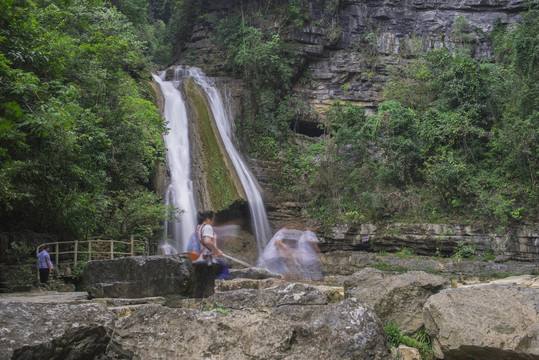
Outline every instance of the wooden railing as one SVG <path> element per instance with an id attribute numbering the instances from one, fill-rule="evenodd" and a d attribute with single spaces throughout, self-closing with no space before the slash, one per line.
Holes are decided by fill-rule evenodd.
<path id="1" fill-rule="evenodd" d="M 75 266 L 81 261 L 85 261 L 105 259 L 113 259 L 127 256 L 144 255 L 150 255 L 150 249 L 148 241 L 135 240 L 133 237 L 129 240 L 114 240 L 100 239 L 78 240 L 67 242 L 57 242 L 45 243 L 38 246 L 36 250 L 36 257 L 46 246 L 50 246 L 49 254 L 54 266 L 64 263 L 72 264 Z"/>

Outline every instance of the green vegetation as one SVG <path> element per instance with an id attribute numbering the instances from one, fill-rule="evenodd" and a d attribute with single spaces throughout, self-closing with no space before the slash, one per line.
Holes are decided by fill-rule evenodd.
<path id="1" fill-rule="evenodd" d="M 144 47 L 138 36 L 138 29 L 129 21 L 129 17 L 100 1 L 60 1 L 9 0 L 0 2 L 0 174 L 0 214 L 3 230 L 32 229 L 36 231 L 61 234 L 66 238 L 86 238 L 92 235 L 116 237 L 154 237 L 167 212 L 160 198 L 150 190 L 152 175 L 158 162 L 163 161 L 164 151 L 161 135 L 167 128 L 153 103 L 146 83 L 150 77 L 144 57 Z M 141 16 L 141 9 L 128 8 L 133 19 Z"/>
<path id="2" fill-rule="evenodd" d="M 226 315 L 229 315 L 231 311 L 227 310 L 221 306 L 217 306 L 215 305 L 215 301 L 214 299 L 210 306 L 205 306 L 208 304 L 204 301 L 203 300 L 201 304 L 203 307 L 202 311 L 211 311 L 215 310 Z"/>
<path id="3" fill-rule="evenodd" d="M 276 151 L 273 140 L 279 144 L 286 141 L 289 134 L 289 125 L 293 118 L 293 107 L 295 100 L 291 95 L 292 80 L 299 70 L 294 66 L 298 56 L 295 43 L 284 40 L 291 27 L 303 21 L 304 8 L 308 3 L 303 0 L 277 1 L 274 7 L 266 9 L 264 13 L 260 11 L 245 12 L 242 7 L 219 22 L 214 34 L 215 41 L 219 44 L 226 55 L 226 63 L 223 69 L 242 75 L 253 97 L 245 103 L 244 117 L 237 123 L 238 129 L 237 134 L 243 147 L 252 154 L 273 157 Z"/>
<path id="4" fill-rule="evenodd" d="M 412 258 L 415 254 L 414 250 L 410 248 L 404 247 L 400 250 L 401 251 L 395 253 L 394 256 L 398 258 L 405 259 Z"/>
<path id="5" fill-rule="evenodd" d="M 392 68 L 392 79 L 385 93 L 386 100 L 380 104 L 376 115 L 366 116 L 361 107 L 336 101 L 326 110 L 323 125 L 324 136 L 317 141 L 305 142 L 300 146 L 284 137 L 277 138 L 279 151 L 270 155 L 280 161 L 279 179 L 273 183 L 279 191 L 305 203 L 307 213 L 325 225 L 349 222 L 349 214 L 358 213 L 366 221 L 385 220 L 447 222 L 470 220 L 506 226 L 512 223 L 537 219 L 539 198 L 537 179 L 539 164 L 537 153 L 539 114 L 539 60 L 538 53 L 539 11 L 536 6 L 523 13 L 523 21 L 512 30 L 499 26 L 490 34 L 496 51 L 496 58 L 475 60 L 465 50 L 452 54 L 444 48 L 427 52 L 419 58 L 410 60 L 407 67 Z M 461 19 L 457 22 L 455 31 L 466 43 L 472 41 L 473 30 Z M 289 109 L 295 109 L 289 101 Z"/>
<path id="6" fill-rule="evenodd" d="M 36 267 L 35 253 L 29 245 L 20 241 L 15 241 L 11 243 L 11 248 L 6 251 L 6 259 L 8 264 L 17 264 L 17 268 L 10 271 L 10 276 L 6 278 L 11 288 L 21 286 L 26 286 L 32 284 L 36 279 L 35 269 Z"/>
<path id="7" fill-rule="evenodd" d="M 392 322 L 384 326 L 385 332 L 386 330 L 388 340 L 391 346 L 397 348 L 401 344 L 411 347 L 417 348 L 420 352 L 421 358 L 424 360 L 429 360 L 434 359 L 434 355 L 431 341 L 430 337 L 426 332 L 424 328 L 420 329 L 413 337 L 408 336 L 403 334 L 396 321 Z"/>
<path id="8" fill-rule="evenodd" d="M 397 265 L 390 265 L 383 261 L 379 261 L 378 263 L 370 265 L 373 268 L 381 271 L 392 272 L 396 273 L 401 274 L 405 273 L 409 271 L 409 269 L 403 266 Z"/>
<path id="9" fill-rule="evenodd" d="M 473 243 L 461 243 L 457 244 L 456 248 L 455 248 L 453 256 L 455 259 L 457 263 L 461 263 L 463 258 L 471 258 L 475 256 L 476 252 L 477 244 L 472 242 Z"/>
<path id="10" fill-rule="evenodd" d="M 74 284 L 77 291 L 82 291 L 86 290 L 84 286 L 83 277 L 82 278 L 85 266 L 86 268 L 87 262 L 88 261 L 79 261 L 76 266 L 72 269 L 72 277 L 71 282 Z"/>

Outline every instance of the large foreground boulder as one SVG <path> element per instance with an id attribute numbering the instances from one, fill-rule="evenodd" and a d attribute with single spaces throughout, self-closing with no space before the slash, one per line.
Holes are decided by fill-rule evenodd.
<path id="1" fill-rule="evenodd" d="M 496 285 L 483 285 L 453 289 L 447 289 L 429 298 L 424 307 L 424 317 L 426 329 L 432 339 L 436 358 L 443 359 L 495 359 L 499 360 L 532 359 L 539 359 L 539 290 L 532 288 L 524 288 L 516 286 Z"/>
<path id="2" fill-rule="evenodd" d="M 83 280 L 90 298 L 138 298 L 171 295 L 181 295 L 187 297 L 195 297 L 197 278 L 196 280 L 191 260 L 185 255 L 159 255 L 155 256 L 138 256 L 109 260 L 89 261 L 83 272 Z"/>
<path id="3" fill-rule="evenodd" d="M 0 360 L 19 359 L 94 359 L 104 354 L 116 321 L 116 315 L 104 306 L 96 304 L 84 304 L 78 305 L 0 302 Z"/>
<path id="4" fill-rule="evenodd" d="M 421 271 L 413 271 L 402 274 L 394 274 L 370 268 L 366 268 L 348 277 L 344 282 L 344 292 L 345 298 L 356 298 L 372 307 L 381 321 L 385 324 L 396 321 L 403 332 L 407 334 L 413 334 L 423 326 L 423 306 L 428 297 L 450 286 L 449 282 L 441 276 L 428 274 Z"/>
<path id="5" fill-rule="evenodd" d="M 391 359 L 390 353 L 382 325 L 376 316 L 355 299 L 349 299 L 341 303 L 323 306 L 309 305 L 305 306 L 299 305 L 293 307 L 304 309 L 309 315 L 301 319 L 292 318 L 290 311 L 259 311 L 252 309 L 235 310 L 218 307 L 207 311 L 200 311 L 189 309 L 175 309 L 154 305 L 146 305 L 129 317 L 119 320 L 107 353 L 108 358 L 173 359 L 280 359 Z M 289 309 L 290 305 L 284 307 Z"/>
<path id="6" fill-rule="evenodd" d="M 378 359 L 383 360 L 391 358 L 384 330 L 376 315 L 356 299 L 348 299 L 340 303 L 328 304 L 324 293 L 309 285 L 301 284 L 284 284 L 277 287 L 258 291 L 258 296 L 267 300 L 256 300 L 252 297 L 235 309 L 224 306 L 225 299 L 220 305 L 215 298 L 202 301 L 193 308 L 172 308 L 158 304 L 141 305 L 135 300 L 138 308 L 125 317 L 118 319 L 114 313 L 101 304 L 62 305 L 50 303 L 30 303 L 0 302 L 0 360 L 15 359 L 236 359 Z M 115 307 L 132 301 L 125 299 L 97 299 Z M 238 299 L 242 291 L 227 291 L 229 300 Z"/>

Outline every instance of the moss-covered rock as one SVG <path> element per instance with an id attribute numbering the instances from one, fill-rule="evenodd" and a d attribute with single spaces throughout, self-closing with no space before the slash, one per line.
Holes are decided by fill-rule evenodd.
<path id="1" fill-rule="evenodd" d="M 203 89 L 190 78 L 182 82 L 181 90 L 185 100 L 190 121 L 189 127 L 190 133 L 190 147 L 192 163 L 192 172 L 195 200 L 199 209 L 212 210 L 218 212 L 234 209 L 246 202 L 246 196 L 238 176 L 228 155 L 218 131 L 215 120 Z"/>

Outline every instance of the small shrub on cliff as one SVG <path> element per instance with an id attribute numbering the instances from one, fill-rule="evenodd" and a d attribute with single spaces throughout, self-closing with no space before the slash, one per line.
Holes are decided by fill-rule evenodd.
<path id="1" fill-rule="evenodd" d="M 455 248 L 455 252 L 454 257 L 458 259 L 475 257 L 474 256 L 476 255 L 476 251 L 477 245 L 473 243 L 470 244 L 466 243 L 459 243 Z"/>

